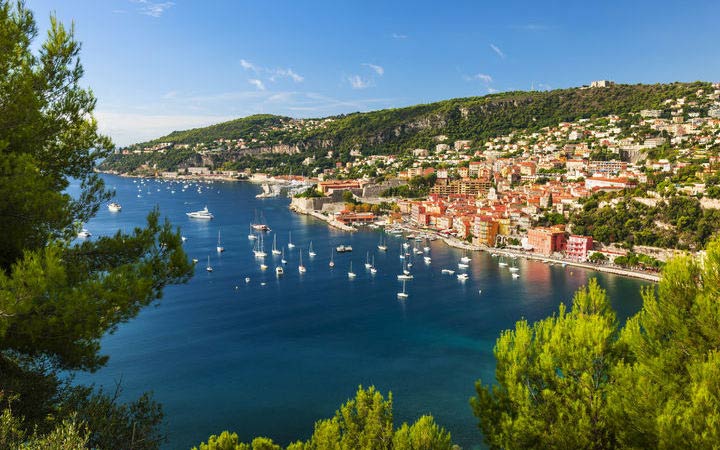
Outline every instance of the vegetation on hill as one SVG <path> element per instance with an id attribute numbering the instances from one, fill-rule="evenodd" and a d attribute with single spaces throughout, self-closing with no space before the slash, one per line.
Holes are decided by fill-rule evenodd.
<path id="1" fill-rule="evenodd" d="M 82 67 L 78 62 L 79 46 L 71 31 L 51 17 L 49 33 L 36 54 L 33 39 L 38 33 L 32 13 L 20 2 L 0 1 L 0 196 L 0 312 L 0 448 L 119 448 L 156 449 L 165 438 L 158 426 L 163 418 L 160 406 L 147 395 L 129 404 L 118 403 L 117 396 L 70 383 L 67 372 L 99 370 L 108 360 L 100 351 L 100 339 L 120 324 L 136 316 L 141 309 L 160 298 L 165 285 L 184 281 L 193 271 L 183 251 L 179 234 L 154 211 L 148 216 L 146 228 L 73 244 L 81 223 L 88 221 L 111 196 L 93 170 L 96 158 L 105 156 L 112 147 L 110 140 L 100 135 L 92 115 L 96 101 L 91 92 L 81 87 Z M 80 182 L 80 195 L 75 199 L 66 193 L 71 176 Z"/>

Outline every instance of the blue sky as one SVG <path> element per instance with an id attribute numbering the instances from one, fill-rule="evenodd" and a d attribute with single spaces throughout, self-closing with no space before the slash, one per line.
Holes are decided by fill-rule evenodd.
<path id="1" fill-rule="evenodd" d="M 173 130 L 190 128 L 257 113 L 312 117 L 409 105 L 457 97 L 484 95 L 498 91 L 561 88 L 584 85 L 595 79 L 608 79 L 627 84 L 720 79 L 720 1 L 597 1 L 593 2 L 565 1 L 416 1 L 152 0 L 26 0 L 28 7 L 34 11 L 43 37 L 52 10 L 65 23 L 75 22 L 77 38 L 84 44 L 81 59 L 86 71 L 85 82 L 98 96 L 97 116 L 102 130 L 121 145 L 156 137 Z"/>

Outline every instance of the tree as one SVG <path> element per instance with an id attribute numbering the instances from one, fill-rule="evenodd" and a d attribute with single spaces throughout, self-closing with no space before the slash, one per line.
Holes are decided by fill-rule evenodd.
<path id="1" fill-rule="evenodd" d="M 606 392 L 610 371 L 618 357 L 615 343 L 617 332 L 616 320 L 605 293 L 593 278 L 587 288 L 581 288 L 575 295 L 570 312 L 561 304 L 557 315 L 538 322 L 531 326 L 524 320 L 517 322 L 515 329 L 503 332 L 498 340 L 494 352 L 497 360 L 496 375 L 498 385 L 484 385 L 479 380 L 476 384 L 477 396 L 471 399 L 471 404 L 487 443 L 491 448 L 570 448 L 587 449 L 612 448 L 615 442 L 613 426 L 608 420 Z"/>
<path id="2" fill-rule="evenodd" d="M 51 16 L 49 33 L 35 55 L 33 41 L 37 33 L 33 14 L 22 4 L 0 0 L 0 157 L 0 235 L 0 362 L 0 391 L 14 398 L 13 410 L 25 431 L 50 432 L 75 412 L 67 406 L 73 402 L 78 408 L 105 405 L 101 409 L 117 421 L 107 430 L 134 429 L 136 439 L 156 442 L 157 405 L 149 399 L 126 407 L 147 407 L 150 415 L 123 414 L 116 403 L 94 402 L 92 391 L 71 387 L 60 371 L 96 370 L 106 364 L 107 356 L 100 355 L 100 337 L 136 315 L 144 307 L 160 298 L 166 284 L 185 282 L 193 271 L 182 249 L 179 233 L 166 221 L 162 223 L 158 210 L 149 214 L 146 227 L 73 245 L 78 225 L 90 219 L 111 195 L 93 169 L 95 161 L 112 150 L 111 140 L 99 134 L 93 114 L 95 99 L 90 91 L 79 86 L 83 71 L 78 58 L 80 47 L 72 32 Z M 70 177 L 80 180 L 81 194 L 75 199 L 65 193 Z M 110 447 L 126 447 L 125 432 L 117 434 Z M 90 429 L 89 442 L 104 442 L 101 431 Z M 85 414 L 88 423 L 100 419 L 94 414 Z"/>

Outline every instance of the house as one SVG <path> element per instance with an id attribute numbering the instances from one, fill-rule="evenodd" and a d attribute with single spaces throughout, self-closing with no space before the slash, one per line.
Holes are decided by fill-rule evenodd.
<path id="1" fill-rule="evenodd" d="M 490 217 L 484 216 L 476 216 L 473 223 L 473 244 L 478 245 L 486 245 L 490 247 L 495 247 L 495 240 L 498 233 L 499 224 Z"/>
<path id="2" fill-rule="evenodd" d="M 557 252 L 565 250 L 566 239 L 565 238 L 565 232 L 557 228 L 536 227 L 528 230 L 528 244 L 534 251 L 536 253 L 549 256 L 555 252 Z"/>
<path id="3" fill-rule="evenodd" d="M 593 238 L 590 236 L 570 235 L 567 241 L 566 248 L 566 257 L 575 261 L 583 262 L 587 261 L 589 253 L 593 248 Z"/>

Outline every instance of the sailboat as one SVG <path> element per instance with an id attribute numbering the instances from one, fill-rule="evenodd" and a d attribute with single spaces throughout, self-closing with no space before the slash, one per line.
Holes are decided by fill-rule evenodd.
<path id="1" fill-rule="evenodd" d="M 404 250 L 402 245 L 400 248 L 400 256 L 399 254 L 400 259 L 405 259 Z"/>
<path id="2" fill-rule="evenodd" d="M 275 271 L 277 276 L 281 276 L 284 275 L 284 270 L 282 266 L 276 266 Z"/>
<path id="3" fill-rule="evenodd" d="M 253 252 L 256 258 L 263 258 L 268 255 L 264 252 L 263 247 L 263 240 L 262 235 L 260 235 L 260 239 L 258 240 L 255 248 Z"/>
<path id="4" fill-rule="evenodd" d="M 403 273 L 398 275 L 397 278 L 399 280 L 404 280 L 413 279 L 413 275 L 410 272 L 405 266 L 404 260 L 403 262 L 403 270 L 402 268 Z"/>
<path id="5" fill-rule="evenodd" d="M 273 244 L 272 253 L 274 255 L 280 255 L 281 253 L 281 251 L 277 249 L 276 242 L 276 234 L 274 234 Z"/>
<path id="6" fill-rule="evenodd" d="M 295 247 L 295 244 L 292 243 L 292 239 L 291 232 L 289 232 L 289 240 L 287 246 L 290 250 L 291 249 Z"/>
<path id="7" fill-rule="evenodd" d="M 210 264 L 210 257 L 208 254 L 208 257 L 206 269 L 207 272 L 212 272 L 213 270 L 212 266 Z"/>
<path id="8" fill-rule="evenodd" d="M 350 261 L 350 267 L 348 273 L 348 278 L 352 279 L 356 277 L 356 275 L 353 271 L 352 266 L 352 261 Z"/>
<path id="9" fill-rule="evenodd" d="M 373 276 L 374 275 L 377 273 L 377 270 L 374 264 L 374 255 L 372 259 L 372 264 L 370 268 L 370 272 Z"/>
<path id="10" fill-rule="evenodd" d="M 305 273 L 306 271 L 306 269 L 302 262 L 302 253 L 301 251 L 299 255 L 300 263 L 299 261 L 298 271 L 301 273 Z"/>
<path id="11" fill-rule="evenodd" d="M 329 267 L 333 268 L 335 266 L 334 259 L 334 251 L 331 247 L 331 258 L 329 263 Z"/>
<path id="12" fill-rule="evenodd" d="M 367 269 L 369 269 L 373 266 L 370 264 L 369 253 L 370 252 L 366 252 L 366 259 L 365 268 Z"/>
<path id="13" fill-rule="evenodd" d="M 502 267 L 508 266 L 508 263 L 504 261 L 504 256 L 501 256 L 498 264 L 501 268 Z"/>
<path id="14" fill-rule="evenodd" d="M 309 256 L 312 257 L 316 256 L 316 254 L 313 249 L 312 245 L 312 241 L 311 240 L 309 247 Z"/>
<path id="15" fill-rule="evenodd" d="M 406 281 L 407 280 L 403 279 L 403 288 L 402 292 L 398 292 L 397 295 L 397 297 L 401 299 L 405 299 L 409 296 L 406 291 Z"/>
<path id="16" fill-rule="evenodd" d="M 281 263 L 283 264 L 287 264 L 287 260 L 285 258 L 284 253 L 284 249 L 282 249 L 281 254 L 282 255 L 281 258 Z"/>
<path id="17" fill-rule="evenodd" d="M 217 246 L 216 248 L 218 253 L 224 252 L 225 249 L 224 248 L 221 244 L 221 234 L 219 229 L 218 234 L 218 239 Z"/>
<path id="18" fill-rule="evenodd" d="M 257 236 L 252 230 L 251 228 L 251 233 L 248 234 L 248 239 L 251 240 L 256 240 L 257 238 Z"/>
<path id="19" fill-rule="evenodd" d="M 471 258 L 467 256 L 467 250 L 464 250 L 464 254 L 463 257 L 460 258 L 460 261 L 463 263 L 467 263 L 471 261 Z"/>
<path id="20" fill-rule="evenodd" d="M 264 222 L 265 220 L 263 215 L 261 211 L 260 216 L 258 220 L 257 213 L 257 209 L 256 212 L 256 217 L 254 223 L 251 224 L 251 226 L 254 230 L 262 232 L 266 232 L 270 231 L 270 229 Z"/>
<path id="21" fill-rule="evenodd" d="M 387 247 L 388 248 L 384 241 L 384 235 L 381 235 L 380 242 L 377 247 L 380 251 L 387 251 Z"/>

